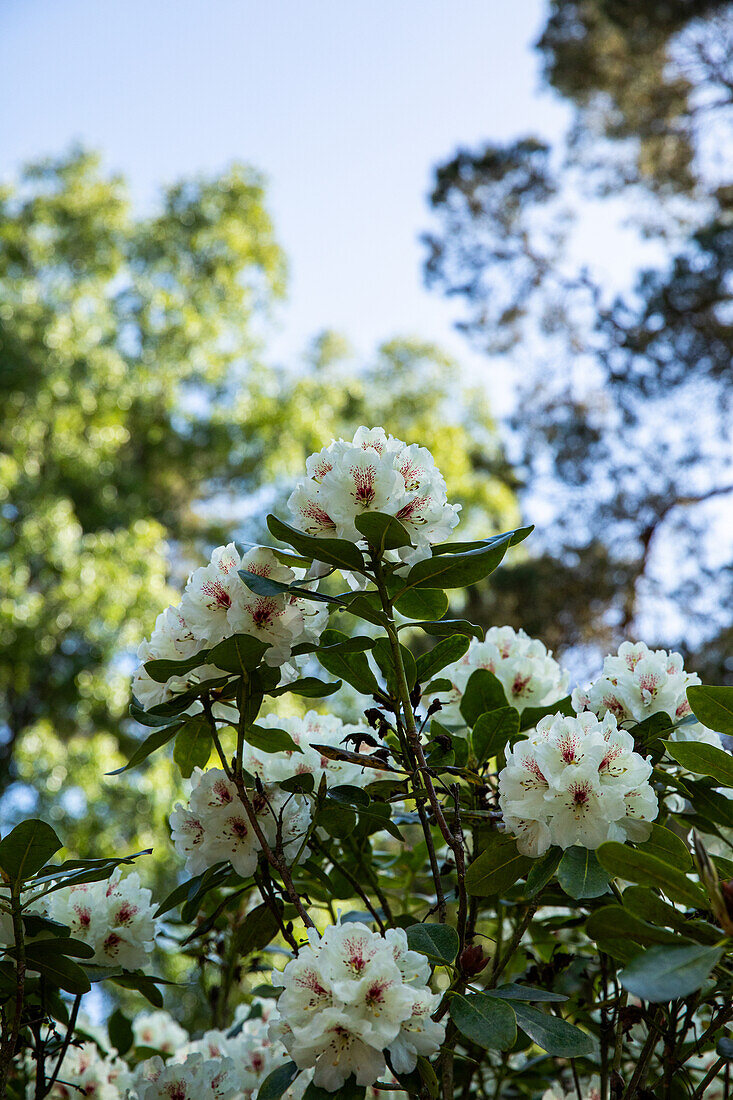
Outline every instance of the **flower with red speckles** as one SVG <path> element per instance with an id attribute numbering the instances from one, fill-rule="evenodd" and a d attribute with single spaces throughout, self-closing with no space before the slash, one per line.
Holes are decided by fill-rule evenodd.
<path id="1" fill-rule="evenodd" d="M 314 1084 L 334 1093 L 353 1074 L 358 1085 L 371 1085 L 386 1072 L 385 1052 L 389 1053 L 393 1069 L 400 1074 L 414 1070 L 418 1056 L 429 1056 L 437 1051 L 445 1036 L 445 1025 L 430 1019 L 441 998 L 428 988 L 429 966 L 424 956 L 409 950 L 403 929 L 392 929 L 383 937 L 358 922 L 329 926 L 320 937 L 315 929 L 309 929 L 309 944 L 272 980 L 283 988 L 269 1034 L 281 1040 L 299 1069 L 314 1067 Z"/>
<path id="2" fill-rule="evenodd" d="M 543 854 L 551 844 L 565 849 L 574 845 L 594 849 L 607 840 L 645 840 L 658 811 L 657 798 L 648 781 L 652 771 L 652 764 L 635 752 L 633 738 L 625 731 L 618 729 L 615 717 L 610 713 L 601 721 L 587 711 L 576 718 L 559 714 L 541 719 L 533 733 L 507 750 L 507 762 L 499 777 L 499 800 L 507 829 L 517 837 L 517 847 L 522 854 L 536 857 Z"/>
<path id="3" fill-rule="evenodd" d="M 448 504 L 445 482 L 428 449 L 409 444 L 386 434 L 383 428 L 369 428 L 361 426 L 350 442 L 340 439 L 307 459 L 306 466 L 307 477 L 298 483 L 288 502 L 291 513 L 300 529 L 316 537 L 338 537 L 359 543 L 363 539 L 355 524 L 356 518 L 368 512 L 380 512 L 397 517 L 411 537 L 412 546 L 398 550 L 399 559 L 411 565 L 430 557 L 432 544 L 445 541 L 457 524 L 460 507 Z"/>
<path id="4" fill-rule="evenodd" d="M 94 1042 L 85 1042 L 79 1046 L 71 1045 L 64 1055 L 59 1076 L 50 1091 L 44 1094 L 51 1100 L 73 1100 L 80 1097 L 92 1097 L 96 1100 L 118 1100 L 126 1095 L 130 1082 L 130 1074 L 125 1063 L 113 1054 L 103 1055 Z M 54 1058 L 49 1058 L 45 1071 L 49 1078 L 55 1067 Z M 35 1096 L 35 1080 L 28 1083 L 27 1094 L 29 1098 Z"/>
<path id="5" fill-rule="evenodd" d="M 189 1055 L 183 1063 L 170 1062 L 166 1065 L 160 1057 L 152 1058 L 138 1066 L 134 1088 L 131 1095 L 135 1100 L 232 1100 L 236 1092 L 234 1064 L 230 1058 L 206 1059 L 200 1052 Z"/>
<path id="6" fill-rule="evenodd" d="M 358 752 L 359 734 L 370 737 L 370 731 L 362 726 L 347 724 L 335 716 L 308 711 L 304 717 L 269 715 L 258 718 L 258 724 L 262 729 L 275 728 L 284 729 L 297 747 L 294 751 L 266 752 L 249 745 L 245 746 L 243 763 L 246 770 L 259 776 L 264 782 L 278 783 L 296 775 L 311 774 L 314 778 L 314 790 L 319 788 L 321 777 L 325 775 L 327 786 L 347 784 L 362 787 L 375 780 L 377 773 L 369 767 L 348 761 L 333 760 L 312 747 L 316 744 Z M 346 742 L 347 737 L 355 739 Z"/>
<path id="7" fill-rule="evenodd" d="M 459 707 L 471 673 L 484 668 L 497 676 L 503 686 L 508 703 L 521 713 L 526 707 L 545 706 L 559 701 L 567 692 L 569 677 L 542 642 L 529 636 L 522 630 L 515 630 L 509 626 L 489 628 L 483 641 L 473 639 L 463 658 L 441 670 L 440 677 L 449 679 L 453 686 L 450 692 L 438 693 L 443 705 L 439 716 L 441 722 L 451 727 L 466 725 Z"/>
<path id="8" fill-rule="evenodd" d="M 254 872 L 261 847 L 260 841 L 235 788 L 222 769 L 211 768 L 206 771 L 195 768 L 191 778 L 191 792 L 187 806 L 177 805 L 170 817 L 174 845 L 178 853 L 186 858 L 186 870 L 192 874 L 198 874 L 217 863 L 228 860 L 238 874 L 246 878 Z M 269 845 L 275 846 L 279 830 L 285 855 L 295 856 L 311 821 L 308 803 L 301 796 L 290 795 L 276 787 L 265 787 L 262 792 L 249 791 L 261 833 Z"/>
<path id="9" fill-rule="evenodd" d="M 46 904 L 48 915 L 53 919 L 70 927 L 72 936 L 94 947 L 95 955 L 91 962 L 106 966 L 118 966 L 128 970 L 135 970 L 146 965 L 153 948 L 156 929 L 151 890 L 141 887 L 139 875 L 134 871 L 123 878 L 118 868 L 109 879 L 60 889 L 49 895 Z"/>
<path id="10" fill-rule="evenodd" d="M 682 654 L 660 650 L 651 650 L 644 642 L 632 643 L 627 641 L 621 644 L 617 654 L 607 656 L 604 661 L 602 675 L 585 689 L 576 689 L 572 696 L 573 707 L 578 711 L 591 711 L 599 717 L 611 712 L 619 722 L 642 722 L 653 714 L 662 713 L 677 722 L 690 718 L 691 710 L 686 694 L 688 687 L 702 683 L 697 675 L 684 671 Z M 721 748 L 720 736 L 696 721 L 688 721 L 670 732 L 669 739 L 680 741 L 700 741 Z"/>

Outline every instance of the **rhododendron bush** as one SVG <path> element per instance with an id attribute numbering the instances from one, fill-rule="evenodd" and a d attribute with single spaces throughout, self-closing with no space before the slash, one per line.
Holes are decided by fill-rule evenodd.
<path id="1" fill-rule="evenodd" d="M 429 451 L 365 426 L 312 456 L 290 498 L 290 521 L 269 516 L 272 547 L 221 546 L 191 575 L 178 605 L 161 611 L 133 678 L 131 714 L 143 732 L 124 770 L 139 768 L 152 753 L 171 752 L 185 782 L 184 797 L 169 806 L 169 833 L 158 840 L 178 867 L 179 885 L 167 898 L 151 898 L 143 853 L 111 853 L 107 859 L 57 859 L 63 841 L 43 820 L 27 819 L 0 838 L 0 1095 L 20 1098 L 92 1096 L 106 1100 L 365 1097 L 689 1098 L 727 1096 L 733 1051 L 733 761 L 725 741 L 733 732 L 733 688 L 703 686 L 679 656 L 629 640 L 604 661 L 594 682 L 576 685 L 541 641 L 501 624 L 485 632 L 460 617 L 461 590 L 486 580 L 530 533 L 527 527 L 473 542 L 448 541 L 460 517 Z M 188 981 L 210 1012 L 210 1029 L 191 1035 L 177 1016 L 176 986 L 155 969 L 163 951 L 191 961 Z"/>

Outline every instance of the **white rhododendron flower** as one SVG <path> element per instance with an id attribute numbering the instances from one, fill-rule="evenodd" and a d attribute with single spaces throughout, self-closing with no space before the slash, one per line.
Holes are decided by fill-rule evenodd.
<path id="1" fill-rule="evenodd" d="M 296 775 L 311 774 L 314 778 L 314 790 L 318 789 L 323 775 L 328 786 L 347 784 L 362 787 L 378 778 L 378 773 L 369 767 L 350 762 L 330 759 L 311 746 L 316 744 L 358 752 L 359 741 L 344 742 L 346 737 L 370 734 L 364 727 L 345 723 L 335 716 L 309 711 L 304 717 L 269 715 L 258 718 L 258 725 L 263 728 L 279 728 L 285 730 L 301 751 L 264 752 L 249 745 L 245 745 L 244 766 L 247 771 L 259 775 L 263 782 L 277 783 Z"/>
<path id="2" fill-rule="evenodd" d="M 141 1064 L 136 1073 L 134 1086 L 130 1095 L 132 1100 L 233 1100 L 236 1092 L 234 1063 L 228 1058 L 206 1059 L 200 1052 L 189 1055 L 183 1063 L 172 1062 L 164 1063 L 161 1057 L 154 1057 Z"/>
<path id="3" fill-rule="evenodd" d="M 146 662 L 161 659 L 178 661 L 185 660 L 235 634 L 244 634 L 257 638 L 268 646 L 263 658 L 270 666 L 280 666 L 289 659 L 293 647 L 301 643 L 317 641 L 326 624 L 328 615 L 325 605 L 287 593 L 262 596 L 248 588 L 238 573 L 239 569 L 289 585 L 296 580 L 296 572 L 281 564 L 272 550 L 259 546 L 241 558 L 233 543 L 214 549 L 208 565 L 195 570 L 190 576 L 179 607 L 170 607 L 158 616 L 153 634 L 138 649 L 139 666 L 133 677 L 133 695 L 146 710 L 166 702 L 192 685 L 221 677 L 223 673 L 214 664 L 205 664 L 183 675 L 170 677 L 164 684 L 152 679 L 144 666 Z"/>
<path id="4" fill-rule="evenodd" d="M 430 967 L 424 956 L 409 950 L 403 929 L 390 929 L 383 937 L 357 922 L 327 927 L 321 938 L 315 929 L 308 930 L 309 944 L 272 980 L 283 987 L 278 1003 L 278 1016 L 271 1021 L 271 1037 L 281 1040 L 299 1069 L 314 1067 L 314 1085 L 336 1092 L 353 1073 L 358 1085 L 371 1085 L 386 1072 L 385 1052 L 389 1052 L 396 1073 L 408 1073 L 415 1067 L 418 1056 L 429 1056 L 437 1051 L 445 1036 L 445 1025 L 430 1019 L 441 997 L 428 989 Z"/>
<path id="5" fill-rule="evenodd" d="M 162 1010 L 139 1014 L 132 1020 L 132 1027 L 135 1046 L 151 1048 L 166 1054 L 173 1054 L 183 1046 L 188 1040 L 188 1034 L 180 1024 L 167 1012 Z"/>
<path id="6" fill-rule="evenodd" d="M 209 1030 L 200 1038 L 179 1049 L 175 1056 L 175 1061 L 183 1061 L 192 1053 L 200 1053 L 206 1059 L 229 1058 L 233 1065 L 231 1079 L 236 1091 L 235 1100 L 253 1100 L 262 1082 L 269 1074 L 289 1060 L 287 1053 L 282 1043 L 269 1036 L 269 1022 L 274 1010 L 274 1002 L 256 1001 L 254 1005 L 257 1015 L 250 1015 L 254 1006 L 239 1006 L 235 1018 L 235 1025 L 227 1031 L 219 1030 Z M 302 1074 L 284 1094 L 285 1100 L 299 1100 L 313 1075 Z"/>
<path id="7" fill-rule="evenodd" d="M 51 1100 L 74 1100 L 79 1097 L 92 1097 L 96 1100 L 119 1100 L 126 1095 L 131 1082 L 131 1077 L 127 1065 L 114 1055 L 102 1055 L 94 1042 L 86 1042 L 79 1046 L 70 1046 L 64 1056 L 59 1076 L 50 1092 L 44 1094 Z M 35 1080 L 27 1085 L 26 1098 L 30 1100 L 35 1094 Z M 55 1067 L 55 1060 L 49 1059 L 45 1071 L 49 1077 Z"/>
<path id="8" fill-rule="evenodd" d="M 618 722 L 640 722 L 654 714 L 661 713 L 668 715 L 674 722 L 690 717 L 691 709 L 686 696 L 687 687 L 702 683 L 698 675 L 684 671 L 682 654 L 662 650 L 652 650 L 644 643 L 623 642 L 617 654 L 607 656 L 604 661 L 602 675 L 585 689 L 576 689 L 572 696 L 573 707 L 578 711 L 591 711 L 600 717 L 609 712 L 615 715 Z M 718 734 L 708 729 L 698 722 L 690 722 L 669 733 L 669 739 L 683 741 L 701 741 L 722 748 Z"/>
<path id="9" fill-rule="evenodd" d="M 441 670 L 440 677 L 450 679 L 453 691 L 437 694 L 444 704 L 440 713 L 440 721 L 450 726 L 466 725 L 459 707 L 470 676 L 477 670 L 485 669 L 495 674 L 502 684 L 509 704 L 521 712 L 527 707 L 546 706 L 558 701 L 567 693 L 569 677 L 542 642 L 528 636 L 524 631 L 505 626 L 488 628 L 483 642 L 473 638 L 468 649 L 461 659 Z"/>
<path id="10" fill-rule="evenodd" d="M 457 524 L 460 505 L 450 505 L 447 500 L 446 484 L 429 451 L 415 444 L 411 445 L 386 434 L 385 429 L 360 427 L 351 442 L 340 439 L 307 459 L 306 467 L 307 477 L 299 482 L 287 503 L 298 527 L 310 535 L 337 537 L 360 543 L 363 537 L 355 525 L 356 518 L 367 512 L 379 512 L 395 516 L 409 532 L 413 545 L 397 552 L 400 559 L 411 565 L 430 556 L 432 544 L 446 541 Z"/>
<path id="11" fill-rule="evenodd" d="M 186 869 L 191 875 L 199 874 L 214 864 L 228 860 L 236 872 L 243 877 L 249 877 L 255 870 L 261 845 L 233 783 L 229 781 L 223 770 L 214 768 L 203 771 L 196 767 L 191 778 L 191 791 L 187 806 L 177 805 L 170 817 L 172 837 L 176 851 L 186 859 Z M 280 818 L 283 849 L 287 857 L 296 855 L 310 822 L 310 806 L 301 796 L 291 795 L 274 787 L 266 787 L 263 792 L 249 791 L 261 831 L 269 845 L 275 845 Z"/>
<path id="12" fill-rule="evenodd" d="M 128 970 L 134 970 L 145 966 L 153 949 L 156 926 L 151 890 L 141 887 L 139 875 L 134 871 L 123 878 L 118 868 L 108 880 L 83 884 L 61 889 L 49 895 L 46 904 L 48 917 L 70 927 L 72 936 L 90 945 L 96 953 L 90 962 L 106 966 L 118 966 Z"/>
<path id="13" fill-rule="evenodd" d="M 618 729 L 615 717 L 609 713 L 601 720 L 586 711 L 575 718 L 559 714 L 541 719 L 533 733 L 507 750 L 507 763 L 499 777 L 499 801 L 507 829 L 517 837 L 517 847 L 522 854 L 534 857 L 542 855 L 551 844 L 565 849 L 574 845 L 594 849 L 607 840 L 645 840 L 658 811 L 657 798 L 648 781 L 652 771 L 652 763 L 635 752 L 633 738 L 625 731 Z"/>

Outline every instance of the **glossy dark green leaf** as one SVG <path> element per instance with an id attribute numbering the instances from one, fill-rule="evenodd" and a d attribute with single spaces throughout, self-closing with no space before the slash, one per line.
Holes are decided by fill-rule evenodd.
<path id="1" fill-rule="evenodd" d="M 562 850 L 553 846 L 543 855 L 533 860 L 530 870 L 526 877 L 525 897 L 531 898 L 537 895 L 554 876 L 563 854 Z"/>
<path id="2" fill-rule="evenodd" d="M 723 954 L 723 948 L 693 945 L 676 947 L 666 946 L 656 946 L 636 956 L 619 975 L 622 986 L 637 997 L 653 1002 L 663 1002 L 688 996 L 702 987 L 715 965 L 719 962 Z"/>
<path id="3" fill-rule="evenodd" d="M 539 1047 L 555 1057 L 580 1057 L 591 1054 L 595 1049 L 595 1043 L 590 1035 L 559 1017 L 548 1014 L 524 1004 L 513 1003 L 518 1025 L 532 1040 Z"/>
<path id="4" fill-rule="evenodd" d="M 238 955 L 245 956 L 263 949 L 278 935 L 280 928 L 280 923 L 269 905 L 263 903 L 251 910 L 235 930 L 233 946 Z"/>
<path id="5" fill-rule="evenodd" d="M 687 699 L 697 719 L 708 728 L 724 734 L 733 735 L 733 686 L 717 686 L 693 685 L 687 689 Z"/>
<path id="6" fill-rule="evenodd" d="M 257 1095 L 257 1100 L 279 1100 L 288 1089 L 300 1071 L 294 1062 L 288 1061 L 278 1067 L 267 1076 L 260 1086 Z"/>
<path id="7" fill-rule="evenodd" d="M 144 666 L 147 673 L 155 682 L 165 684 L 172 676 L 181 677 L 207 663 L 209 650 L 203 649 L 196 654 L 188 658 L 180 660 L 154 659 L 146 662 Z"/>
<path id="8" fill-rule="evenodd" d="M 416 587 L 441 588 L 445 589 L 462 588 L 482 580 L 499 566 L 508 548 L 525 539 L 533 528 L 524 528 L 498 536 L 489 544 L 457 554 L 441 554 L 417 563 L 410 571 L 406 579 L 404 591 Z"/>
<path id="9" fill-rule="evenodd" d="M 542 718 L 558 713 L 570 716 L 575 714 L 571 701 L 571 697 L 568 695 L 549 705 L 538 707 L 527 707 L 522 710 L 520 717 L 520 730 L 523 731 L 535 727 Z"/>
<path id="10" fill-rule="evenodd" d="M 107 1026 L 110 1043 L 122 1058 L 130 1050 L 134 1042 L 134 1035 L 130 1021 L 119 1009 L 115 1009 L 108 1019 Z"/>
<path id="11" fill-rule="evenodd" d="M 492 833 L 487 847 L 467 869 L 466 878 L 466 886 L 468 893 L 474 896 L 489 897 L 497 895 L 508 889 L 519 879 L 525 876 L 531 865 L 532 861 L 518 852 L 515 839 L 510 834 Z"/>
<path id="12" fill-rule="evenodd" d="M 628 939 L 645 946 L 659 944 L 679 945 L 681 941 L 678 934 L 659 927 L 635 916 L 624 907 L 617 904 L 610 904 L 594 911 L 589 917 L 586 923 L 586 933 L 600 944 L 605 940 L 621 938 Z"/>
<path id="13" fill-rule="evenodd" d="M 469 678 L 464 691 L 460 706 L 461 713 L 468 725 L 472 727 L 480 715 L 494 710 L 508 708 L 508 703 L 503 686 L 495 674 L 485 669 L 476 669 Z"/>
<path id="14" fill-rule="evenodd" d="M 244 731 L 244 738 L 246 742 L 261 751 L 271 753 L 287 751 L 302 754 L 302 750 L 293 740 L 289 733 L 283 729 L 272 727 L 253 725 Z"/>
<path id="15" fill-rule="evenodd" d="M 335 630 L 329 630 L 329 636 L 333 643 L 326 648 L 317 652 L 317 658 L 326 671 L 348 683 L 362 694 L 371 695 L 379 691 L 379 686 L 375 676 L 370 667 L 364 652 L 351 652 L 344 648 L 334 649 L 333 638 L 343 642 L 347 641 L 347 636 Z"/>
<path id="16" fill-rule="evenodd" d="M 365 572 L 365 565 L 363 557 L 357 546 L 346 540 L 327 537 L 312 537 L 271 515 L 267 515 L 268 528 L 274 537 L 293 546 L 296 551 L 311 560 L 318 560 L 348 571 Z"/>
<path id="17" fill-rule="evenodd" d="M 245 570 L 238 570 L 238 575 L 249 590 L 256 594 L 264 597 L 293 596 L 317 602 L 340 604 L 344 601 L 341 598 L 303 587 L 297 584 L 288 584 Z"/>
<path id="18" fill-rule="evenodd" d="M 412 545 L 410 535 L 400 521 L 393 516 L 377 512 L 365 512 L 355 518 L 354 523 L 358 531 L 364 536 L 372 550 L 376 551 L 379 556 L 383 555 L 385 550 L 393 550 Z"/>
<path id="19" fill-rule="evenodd" d="M 406 931 L 409 948 L 424 955 L 435 965 L 452 965 L 456 958 L 459 947 L 459 937 L 455 929 L 448 924 L 425 923 L 412 924 Z"/>
<path id="20" fill-rule="evenodd" d="M 395 697 L 399 697 L 399 688 L 397 674 L 395 670 L 393 654 L 389 640 L 385 638 L 377 638 L 372 651 L 373 655 L 383 675 L 389 691 Z M 410 691 L 417 681 L 417 671 L 415 659 L 410 651 L 404 646 L 400 644 L 400 651 L 408 688 Z"/>
<path id="21" fill-rule="evenodd" d="M 14 883 L 26 881 L 45 865 L 52 856 L 62 847 L 62 843 L 52 827 L 40 819 L 31 818 L 21 822 L 0 841 L 0 867 L 7 881 Z"/>
<path id="22" fill-rule="evenodd" d="M 212 739 L 211 730 L 207 718 L 201 714 L 196 714 L 188 718 L 180 728 L 176 736 L 173 753 L 174 760 L 184 778 L 189 778 L 196 767 L 204 768 L 209 758 L 212 745 Z"/>
<path id="23" fill-rule="evenodd" d="M 665 741 L 664 744 L 668 754 L 686 769 L 696 774 L 709 776 L 726 788 L 733 788 L 733 757 L 730 752 L 702 742 L 683 742 Z"/>
<path id="24" fill-rule="evenodd" d="M 422 685 L 432 678 L 438 672 L 450 664 L 460 659 L 465 653 L 469 646 L 469 639 L 464 635 L 453 635 L 442 640 L 429 652 L 421 655 L 417 661 L 417 678 Z"/>
<path id="25" fill-rule="evenodd" d="M 343 610 L 374 625 L 384 627 L 389 624 L 389 619 L 381 607 L 378 599 L 374 590 L 369 591 L 355 595 L 349 602 L 343 606 Z"/>
<path id="26" fill-rule="evenodd" d="M 565 851 L 557 868 L 557 878 L 566 894 L 576 899 L 593 898 L 600 896 L 608 891 L 609 875 L 599 863 L 594 851 L 575 845 Z"/>
<path id="27" fill-rule="evenodd" d="M 253 671 L 261 661 L 269 645 L 249 635 L 239 634 L 225 639 L 210 650 L 207 663 L 213 664 L 219 669 L 234 674 L 239 674 L 245 671 Z"/>
<path id="28" fill-rule="evenodd" d="M 692 857 L 684 840 L 672 831 L 653 822 L 651 835 L 647 841 L 640 845 L 640 851 L 653 855 L 681 871 L 688 871 L 692 866 Z"/>
<path id="29" fill-rule="evenodd" d="M 340 1100 L 364 1100 L 366 1092 L 366 1087 L 357 1085 L 353 1074 L 334 1092 L 318 1087 L 312 1081 L 308 1086 L 303 1095 L 303 1100 L 332 1100 L 336 1097 Z"/>
<path id="30" fill-rule="evenodd" d="M 412 589 L 407 592 L 396 601 L 394 606 L 399 613 L 409 619 L 421 621 L 430 620 L 440 620 L 447 610 L 449 603 L 448 596 L 440 589 L 425 589 Z"/>
<path id="31" fill-rule="evenodd" d="M 504 750 L 509 743 L 516 739 L 519 733 L 519 723 L 520 717 L 518 711 L 512 707 L 503 707 L 479 715 L 474 724 L 471 737 L 474 754 L 479 765 L 496 756 Z"/>
<path id="32" fill-rule="evenodd" d="M 334 682 L 326 682 L 314 677 L 303 677 L 272 689 L 267 693 L 271 696 L 276 697 L 288 693 L 296 694 L 302 697 L 311 698 L 323 698 L 331 695 L 338 691 L 341 686 L 341 679 Z"/>
<path id="33" fill-rule="evenodd" d="M 156 985 L 164 980 L 137 973 L 117 975 L 110 979 L 114 984 L 127 989 L 133 989 L 142 994 L 148 1002 L 158 1009 L 163 1007 L 163 995 Z M 165 984 L 175 984 L 166 982 Z"/>
<path id="34" fill-rule="evenodd" d="M 417 622 L 413 624 L 432 636 L 449 636 L 455 634 L 463 634 L 470 638 L 474 637 L 481 641 L 485 637 L 483 628 L 464 619 L 440 619 L 442 620 Z"/>
<path id="35" fill-rule="evenodd" d="M 646 853 L 641 849 L 633 849 L 628 845 L 613 841 L 601 845 L 597 852 L 598 860 L 610 875 L 638 884 L 653 886 L 663 891 L 671 900 L 696 908 L 708 909 L 708 900 L 701 888 L 683 873 L 657 857 Z"/>
<path id="36" fill-rule="evenodd" d="M 157 729 L 151 734 L 137 747 L 128 761 L 125 765 L 106 774 L 111 775 L 117 775 L 138 766 L 154 752 L 172 740 L 184 723 L 177 722 L 172 725 L 167 725 L 163 728 Z"/>
<path id="37" fill-rule="evenodd" d="M 515 1044 L 517 1032 L 515 1011 L 508 1003 L 480 993 L 463 995 L 457 994 L 450 998 L 450 1017 L 463 1036 L 485 1050 L 508 1050 Z"/>
<path id="38" fill-rule="evenodd" d="M 26 962 L 29 969 L 36 971 L 58 988 L 73 994 L 82 994 L 88 992 L 91 987 L 90 980 L 82 968 L 65 954 L 60 953 L 55 947 L 58 940 L 34 941 L 26 945 Z"/>
<path id="39" fill-rule="evenodd" d="M 508 983 L 491 990 L 485 990 L 486 995 L 500 998 L 509 1001 L 532 1002 L 548 1002 L 559 1003 L 568 1001 L 567 996 L 533 986 L 514 983 Z"/>

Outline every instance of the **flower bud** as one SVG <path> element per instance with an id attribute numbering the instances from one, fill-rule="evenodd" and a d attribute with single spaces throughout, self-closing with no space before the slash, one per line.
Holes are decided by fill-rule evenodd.
<path id="1" fill-rule="evenodd" d="M 489 963 L 489 957 L 485 955 L 483 949 L 480 944 L 470 944 L 464 948 L 459 957 L 459 967 L 462 974 L 468 977 L 471 977 L 479 973 Z"/>

